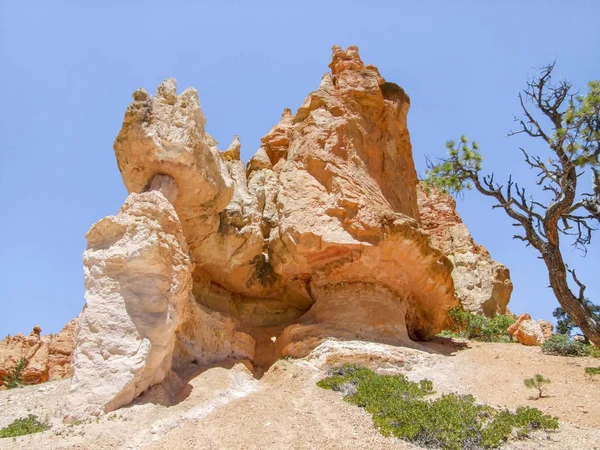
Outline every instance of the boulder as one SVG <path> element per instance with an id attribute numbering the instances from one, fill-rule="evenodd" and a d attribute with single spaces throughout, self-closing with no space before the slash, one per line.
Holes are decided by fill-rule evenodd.
<path id="1" fill-rule="evenodd" d="M 516 322 L 507 329 L 508 333 L 518 342 L 524 345 L 533 346 L 541 346 L 546 340 L 552 336 L 553 332 L 553 325 L 549 322 L 545 320 L 534 321 L 529 314 L 526 313 L 519 316 Z"/>
<path id="2" fill-rule="evenodd" d="M 508 305 L 513 288 L 509 270 L 503 265 L 491 259 L 489 252 L 485 248 L 474 241 L 468 229 L 456 212 L 456 204 L 453 198 L 448 194 L 440 191 L 433 187 L 420 184 L 417 190 L 421 226 L 430 233 L 432 243 L 442 250 L 453 264 L 452 276 L 457 295 L 465 311 L 484 315 L 491 318 L 497 314 L 506 314 Z"/>
<path id="3" fill-rule="evenodd" d="M 513 323 L 507 330 L 508 334 L 513 335 L 520 326 L 521 323 L 526 320 L 531 320 L 531 316 L 527 313 L 526 313 L 519 315 L 516 319 L 515 323 Z"/>

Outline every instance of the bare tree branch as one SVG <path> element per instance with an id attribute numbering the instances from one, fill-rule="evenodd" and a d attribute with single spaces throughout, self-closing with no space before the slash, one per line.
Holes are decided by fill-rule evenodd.
<path id="1" fill-rule="evenodd" d="M 584 303 L 585 286 L 578 278 L 574 270 L 568 268 L 562 259 L 560 235 L 573 237 L 573 244 L 585 254 L 600 221 L 600 93 L 600 82 L 590 82 L 590 92 L 584 97 L 571 92 L 572 84 L 562 79 L 556 85 L 551 81 L 555 62 L 541 69 L 538 76 L 528 81 L 525 90 L 518 96 L 523 114 L 522 118 L 514 118 L 520 127 L 508 135 L 523 134 L 545 142 L 553 156 L 547 162 L 520 147 L 526 164 L 536 171 L 536 185 L 553 197 L 546 203 L 535 199 L 510 176 L 504 185 L 497 183 L 493 174 L 480 176 L 482 158 L 475 143 L 470 147 L 465 136 L 457 146 L 452 140 L 447 145 L 450 157 L 437 165 L 428 165 L 430 178 L 441 177 L 438 185 L 459 192 L 471 183 L 481 193 L 496 200 L 492 208 L 501 208 L 516 222 L 512 225 L 522 228 L 523 233 L 517 233 L 513 237 L 537 249 L 549 272 L 550 285 L 564 310 L 591 341 L 600 346 L 600 322 L 592 316 L 590 310 Z M 587 169 L 591 169 L 593 189 L 591 193 L 578 194 L 578 179 Z M 569 286 L 568 273 L 579 290 L 578 296 L 574 294 Z"/>

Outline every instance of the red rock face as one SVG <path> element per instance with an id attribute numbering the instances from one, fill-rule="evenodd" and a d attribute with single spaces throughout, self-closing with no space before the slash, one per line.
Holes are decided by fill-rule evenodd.
<path id="1" fill-rule="evenodd" d="M 418 185 L 418 200 L 421 222 L 421 226 L 430 233 L 432 243 L 439 248 L 450 259 L 454 267 L 452 274 L 457 295 L 464 309 L 471 312 L 483 314 L 489 317 L 506 313 L 513 287 L 508 269 L 501 264 L 491 259 L 490 255 L 486 248 L 476 243 L 456 211 L 456 203 L 450 195 L 439 191 L 432 187 L 428 188 Z"/>
<path id="2" fill-rule="evenodd" d="M 77 324 L 77 319 L 73 319 L 57 334 L 52 334 L 44 336 L 40 335 L 41 329 L 36 326 L 29 336 L 18 334 L 14 336 L 8 336 L 0 342 L 0 386 L 4 384 L 4 380 L 21 359 L 25 359 L 27 363 L 21 374 L 21 381 L 25 384 L 37 384 L 51 380 L 66 378 L 71 375 L 71 360 L 74 347 L 74 335 Z"/>

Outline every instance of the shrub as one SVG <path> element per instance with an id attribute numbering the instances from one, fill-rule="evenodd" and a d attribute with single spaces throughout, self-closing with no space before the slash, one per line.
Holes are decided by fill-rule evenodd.
<path id="1" fill-rule="evenodd" d="M 21 358 L 17 363 L 17 365 L 9 372 L 8 376 L 4 377 L 4 381 L 7 389 L 10 389 L 20 387 L 23 385 L 21 378 L 21 374 L 22 370 L 26 367 L 27 363 L 26 358 Z"/>
<path id="2" fill-rule="evenodd" d="M 383 435 L 391 435 L 427 447 L 438 447 L 454 450 L 466 448 L 493 448 L 499 446 L 515 432 L 517 437 L 526 437 L 531 430 L 542 429 L 546 430 L 558 428 L 558 420 L 533 408 L 520 408 L 515 412 L 504 410 L 498 410 L 489 406 L 477 404 L 473 396 L 467 395 L 448 394 L 432 400 L 425 398 L 434 393 L 432 381 L 422 380 L 418 383 L 410 381 L 403 375 L 379 375 L 364 367 L 349 365 L 344 365 L 329 372 L 328 377 L 317 383 L 320 387 L 344 393 L 344 400 L 364 408 L 372 415 L 374 424 Z"/>
<path id="3" fill-rule="evenodd" d="M 596 375 L 600 374 L 600 367 L 586 367 L 584 370 L 586 375 L 590 377 L 590 378 Z"/>
<path id="4" fill-rule="evenodd" d="M 512 336 L 508 334 L 507 330 L 515 321 L 514 317 L 507 315 L 497 315 L 491 319 L 485 316 L 464 311 L 460 305 L 453 308 L 449 311 L 450 325 L 450 329 L 442 333 L 443 336 L 454 336 L 481 341 L 490 342 L 509 342 L 513 341 Z"/>
<path id="5" fill-rule="evenodd" d="M 1 429 L 0 430 L 0 438 L 14 437 L 26 435 L 45 431 L 51 428 L 51 427 L 48 423 L 39 421 L 36 415 L 30 414 L 28 417 L 17 419 L 7 426 Z"/>
<path id="6" fill-rule="evenodd" d="M 597 349 L 592 345 L 586 344 L 582 342 L 570 339 L 568 335 L 562 334 L 554 334 L 542 344 L 542 351 L 547 354 L 566 356 L 593 356 Z"/>
<path id="7" fill-rule="evenodd" d="M 529 388 L 534 388 L 538 390 L 538 399 L 543 397 L 543 393 L 544 385 L 551 383 L 551 380 L 546 378 L 540 374 L 536 374 L 533 378 L 525 379 L 524 382 L 525 386 Z"/>

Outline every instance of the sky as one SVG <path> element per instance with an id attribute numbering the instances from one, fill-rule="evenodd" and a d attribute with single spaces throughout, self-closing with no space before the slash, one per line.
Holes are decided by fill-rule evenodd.
<path id="1" fill-rule="evenodd" d="M 385 78 L 402 86 L 412 99 L 408 120 L 417 172 L 425 171 L 425 157 L 444 156 L 444 142 L 465 134 L 481 143 L 485 170 L 493 170 L 500 180 L 511 174 L 529 187 L 533 174 L 524 166 L 518 146 L 543 154 L 543 147 L 524 138 L 506 138 L 520 109 L 516 96 L 536 69 L 556 59 L 556 76 L 568 78 L 582 92 L 588 80 L 600 79 L 600 2 L 596 1 L 375 1 L 232 2 L 126 1 L 79 2 L 15 1 L 0 0 L 0 190 L 2 194 L 0 220 L 0 335 L 26 333 L 39 323 L 45 333 L 58 332 L 85 305 L 82 260 L 86 230 L 102 217 L 115 214 L 127 196 L 112 149 L 133 91 L 142 86 L 152 93 L 164 78 L 176 77 L 180 92 L 190 85 L 197 88 L 209 131 L 224 150 L 237 133 L 241 138 L 243 161 L 247 161 L 259 147 L 260 138 L 278 121 L 284 108 L 296 110 L 328 70 L 332 45 L 358 45 L 363 62 L 376 65 Z M 510 269 L 514 290 L 509 307 L 515 313 L 528 312 L 535 318 L 552 319 L 551 313 L 558 304 L 549 288 L 546 268 L 533 250 L 510 238 L 515 230 L 502 210 L 490 208 L 494 202 L 471 191 L 457 201 L 458 210 L 475 239 Z M 600 245 L 594 245 L 585 256 L 565 245 L 565 258 L 588 286 L 587 295 L 593 302 L 600 303 Z"/>

